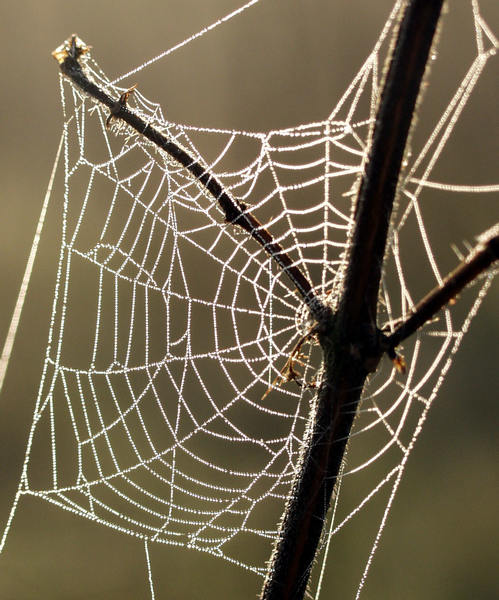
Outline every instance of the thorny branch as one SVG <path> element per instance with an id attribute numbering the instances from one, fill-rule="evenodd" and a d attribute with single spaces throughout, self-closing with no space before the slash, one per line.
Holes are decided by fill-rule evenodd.
<path id="1" fill-rule="evenodd" d="M 189 171 L 217 202 L 224 214 L 226 222 L 243 228 L 264 250 L 288 276 L 307 305 L 315 318 L 319 318 L 324 309 L 320 301 L 316 296 L 310 283 L 284 249 L 250 211 L 246 205 L 230 195 L 224 188 L 213 173 L 190 155 L 187 151 L 174 141 L 168 138 L 128 107 L 127 100 L 135 88 L 131 88 L 115 100 L 86 75 L 83 61 L 90 48 L 74 34 L 70 38 L 55 50 L 52 54 L 59 64 L 61 71 L 81 90 L 110 109 L 107 125 L 113 119 L 125 122 L 138 133 L 151 141 Z"/>

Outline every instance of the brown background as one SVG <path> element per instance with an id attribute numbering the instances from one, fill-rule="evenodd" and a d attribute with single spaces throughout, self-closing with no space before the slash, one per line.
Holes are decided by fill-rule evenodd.
<path id="1" fill-rule="evenodd" d="M 495 569 L 498 557 L 493 548 L 497 491 L 495 423 L 497 415 L 497 284 L 466 338 L 411 459 L 368 583 L 365 598 L 493 598 L 499 591 Z M 161 101 L 169 120 L 199 125 L 260 130 L 324 119 L 368 54 L 392 5 L 391 1 L 263 1 L 239 17 L 151 67 L 134 79 L 148 98 Z M 0 341 L 5 337 L 59 138 L 61 122 L 57 68 L 49 53 L 74 31 L 94 47 L 94 56 L 109 75 L 122 73 L 171 46 L 240 5 L 235 0 L 140 2 L 75 1 L 2 2 L 0 63 L 2 77 L 0 243 Z M 20 505 L 0 565 L 0 596 L 7 600 L 21 598 L 148 598 L 142 544 L 29 498 Z M 43 359 L 59 238 L 58 228 L 61 197 L 53 198 L 19 335 L 0 405 L 0 521 L 2 530 L 17 486 Z M 188 551 L 151 548 L 158 598 L 254 598 L 261 584 L 254 577 L 226 563 Z M 460 183 L 492 183 L 498 154 L 494 142 L 497 65 L 492 65 L 482 79 L 445 158 L 448 177 Z M 441 204 L 425 213 L 432 227 L 437 228 L 444 259 L 452 264 L 451 242 L 462 244 L 497 219 L 497 195 L 454 195 L 452 206 Z M 463 76 L 473 53 L 469 3 L 453 1 L 441 35 L 457 42 L 441 52 L 447 66 L 440 76 L 443 105 L 457 79 Z M 349 540 L 329 559 L 359 570 L 366 559 L 357 555 L 355 540 Z M 482 13 L 493 31 L 499 31 L 499 8 L 492 0 L 481 1 Z M 333 597 L 333 581 L 327 580 L 324 597 Z M 334 597 L 349 597 L 340 585 Z M 421 120 L 421 128 L 431 128 L 432 121 Z"/>

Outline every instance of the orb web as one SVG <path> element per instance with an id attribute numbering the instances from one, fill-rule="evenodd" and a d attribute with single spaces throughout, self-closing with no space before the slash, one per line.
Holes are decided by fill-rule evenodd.
<path id="1" fill-rule="evenodd" d="M 211 554 L 263 575 L 296 466 L 314 392 L 313 383 L 320 369 L 320 355 L 313 339 L 306 340 L 299 357 L 300 380 L 285 381 L 281 372 L 292 351 L 313 326 L 307 310 L 286 277 L 246 233 L 225 222 L 223 213 L 192 176 L 136 133 L 109 120 L 106 111 L 62 77 L 60 81 L 64 121 L 64 199 L 59 262 L 45 362 L 17 502 L 23 495 L 34 495 L 80 516 L 151 543 L 183 546 Z M 160 106 L 136 91 L 130 98 L 130 107 L 205 164 L 231 195 L 247 204 L 313 284 L 317 294 L 334 307 L 340 289 L 352 224 L 352 207 L 375 114 L 382 62 L 392 30 L 396 6 L 374 50 L 327 119 L 278 130 L 259 132 L 202 128 L 167 121 Z M 359 595 L 408 457 L 465 332 L 492 280 L 491 272 L 403 347 L 408 373 L 402 376 L 388 360 L 371 379 L 363 394 L 324 544 L 325 555 L 330 541 L 382 495 L 358 585 Z M 408 156 L 390 236 L 381 292 L 382 319 L 388 328 L 409 312 L 422 291 L 441 282 L 441 272 L 424 219 L 424 204 L 433 189 L 449 199 L 459 192 L 488 193 L 497 187 L 435 182 L 431 175 L 489 59 L 496 54 L 497 42 L 472 2 L 477 54 L 420 150 Z M 125 90 L 109 80 L 90 55 L 85 65 L 91 77 L 116 98 Z M 416 247 L 421 256 L 417 266 L 406 259 Z M 36 470 L 30 467 L 36 453 Z"/>

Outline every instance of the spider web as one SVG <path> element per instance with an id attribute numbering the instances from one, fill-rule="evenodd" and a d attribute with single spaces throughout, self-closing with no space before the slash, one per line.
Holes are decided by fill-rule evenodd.
<path id="1" fill-rule="evenodd" d="M 307 311 L 285 276 L 253 240 L 224 221 L 222 212 L 191 175 L 138 135 L 114 122 L 106 128 L 107 112 L 61 77 L 61 95 L 64 114 L 64 201 L 60 253 L 46 356 L 20 485 L 4 540 L 20 497 L 32 495 L 91 520 L 143 540 L 147 550 L 152 542 L 182 546 L 214 555 L 263 576 L 293 477 L 320 366 L 320 354 L 311 341 L 302 351 L 300 381 L 280 382 L 280 373 L 294 347 L 311 326 Z M 206 166 L 233 196 L 248 205 L 315 287 L 317 294 L 334 305 L 341 287 L 345 256 L 352 225 L 352 208 L 376 108 L 382 66 L 394 24 L 396 5 L 373 51 L 327 119 L 279 130 L 256 132 L 203 128 L 168 122 L 160 107 L 137 92 L 130 99 L 130 106 Z M 491 282 L 490 272 L 403 348 L 409 372 L 401 376 L 387 360 L 370 380 L 362 399 L 324 545 L 325 557 L 331 540 L 374 505 L 377 512 L 366 543 L 368 550 L 356 587 L 359 595 L 411 450 L 462 339 Z M 425 201 L 433 191 L 452 198 L 457 192 L 486 193 L 499 188 L 435 182 L 431 176 L 472 92 L 498 44 L 472 2 L 477 53 L 430 134 L 408 159 L 391 231 L 381 292 L 382 316 L 388 327 L 411 310 L 421 293 L 442 282 L 441 273 L 423 217 Z M 90 56 L 85 64 L 90 76 L 115 97 L 125 90 L 109 80 Z M 407 258 L 418 248 L 417 266 Z M 323 570 L 316 585 L 319 595 Z"/>

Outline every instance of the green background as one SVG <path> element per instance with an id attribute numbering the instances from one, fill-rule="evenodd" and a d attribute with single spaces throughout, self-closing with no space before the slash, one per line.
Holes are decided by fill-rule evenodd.
<path id="1" fill-rule="evenodd" d="M 364 598 L 444 599 L 491 598 L 499 593 L 496 573 L 497 483 L 495 424 L 497 420 L 497 283 L 472 325 L 414 450 L 365 590 Z M 373 46 L 390 9 L 391 1 L 265 1 L 132 78 L 148 98 L 160 101 L 169 120 L 204 126 L 256 130 L 273 129 L 321 119 L 327 116 Z M 0 244 L 0 341 L 5 338 L 62 127 L 57 68 L 49 53 L 74 31 L 94 48 L 93 56 L 111 77 L 126 71 L 179 42 L 241 4 L 230 0 L 166 2 L 72 2 L 2 2 L 0 69 L 2 74 Z M 56 598 L 148 598 L 143 544 L 29 497 L 20 504 L 0 564 L 0 597 L 7 599 Z M 54 195 L 12 361 L 0 402 L 0 523 L 3 530 L 18 482 L 44 355 L 59 241 L 61 195 Z M 150 548 L 158 598 L 255 598 L 261 584 L 255 577 L 227 563 L 183 549 Z M 449 177 L 459 183 L 492 183 L 497 154 L 492 127 L 497 127 L 497 60 L 482 78 L 444 159 Z M 452 206 L 435 203 L 424 216 L 437 235 L 436 249 L 445 266 L 454 264 L 450 244 L 470 240 L 498 218 L 497 194 L 454 195 Z M 441 49 L 446 68 L 438 75 L 443 97 L 432 96 L 430 109 L 437 113 L 447 102 L 452 85 L 463 77 L 474 54 L 470 4 L 453 2 L 443 25 L 442 40 L 456 40 Z M 339 567 L 326 581 L 324 598 L 351 597 L 342 579 L 358 579 L 365 560 L 353 535 L 337 544 L 329 561 Z M 499 6 L 491 0 L 481 2 L 482 13 L 492 30 L 499 31 Z M 426 132 L 434 122 L 422 118 L 420 127 Z"/>

